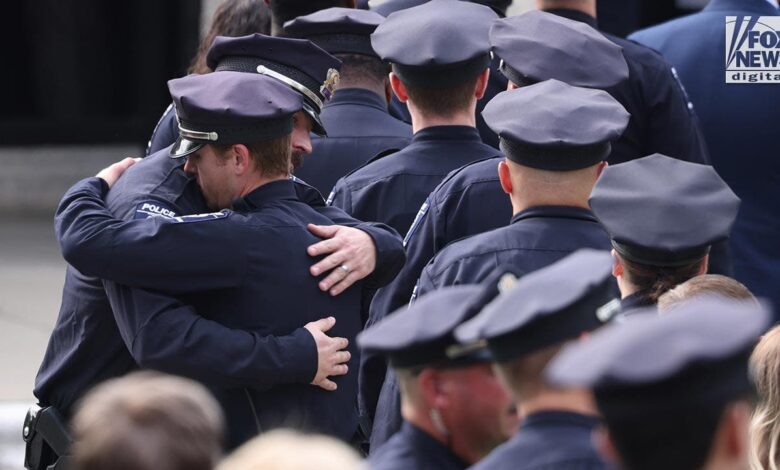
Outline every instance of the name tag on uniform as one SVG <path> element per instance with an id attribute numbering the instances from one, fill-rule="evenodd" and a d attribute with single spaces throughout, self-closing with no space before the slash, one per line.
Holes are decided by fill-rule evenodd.
<path id="1" fill-rule="evenodd" d="M 151 217 L 161 217 L 169 219 L 177 217 L 178 215 L 177 211 L 164 203 L 164 202 L 153 200 L 142 202 L 136 206 L 136 210 L 132 219 L 143 219 Z"/>

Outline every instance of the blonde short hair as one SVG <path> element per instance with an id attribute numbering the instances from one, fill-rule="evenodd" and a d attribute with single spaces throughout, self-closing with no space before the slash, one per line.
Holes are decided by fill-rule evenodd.
<path id="1" fill-rule="evenodd" d="M 678 285 L 660 296 L 658 300 L 658 308 L 662 311 L 668 310 L 687 300 L 698 296 L 709 295 L 718 295 L 732 299 L 757 302 L 752 293 L 741 283 L 727 276 L 712 274 L 704 274 L 692 278 Z"/>
<path id="2" fill-rule="evenodd" d="M 290 430 L 279 429 L 258 436 L 244 444 L 220 463 L 216 470 L 356 470 L 362 468 L 362 460 L 356 452 L 344 443 L 332 437 L 321 435 L 309 435 Z"/>
<path id="3" fill-rule="evenodd" d="M 758 403 L 753 413 L 751 424 L 751 468 L 755 470 L 777 470 L 780 466 L 780 400 L 780 326 L 776 326 L 763 336 L 751 355 L 750 366 L 758 394 Z"/>

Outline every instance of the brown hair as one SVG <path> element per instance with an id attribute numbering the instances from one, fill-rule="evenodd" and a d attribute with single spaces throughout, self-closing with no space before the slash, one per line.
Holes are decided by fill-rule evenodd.
<path id="1" fill-rule="evenodd" d="M 73 447 L 73 469 L 80 470 L 211 470 L 221 454 L 222 421 L 221 410 L 214 399 L 202 385 L 187 379 L 145 371 L 132 374 L 100 384 L 83 398 L 73 421 L 75 440 Z"/>
<path id="2" fill-rule="evenodd" d="M 474 93 L 477 82 L 481 74 L 471 79 L 451 87 L 441 88 L 425 88 L 416 86 L 403 82 L 409 98 L 420 111 L 423 114 L 427 116 L 441 116 L 446 117 L 459 112 L 467 110 L 476 99 Z"/>
<path id="3" fill-rule="evenodd" d="M 763 336 L 751 355 L 750 362 L 751 371 L 758 394 L 758 403 L 753 413 L 751 423 L 751 449 L 750 453 L 751 463 L 751 468 L 755 470 L 777 470 L 780 466 L 780 326 L 776 326 Z"/>
<path id="4" fill-rule="evenodd" d="M 689 264 L 677 267 L 663 267 L 646 265 L 627 260 L 625 257 L 618 255 L 621 263 L 623 264 L 626 280 L 635 286 L 639 292 L 643 292 L 643 297 L 655 304 L 661 295 L 678 285 L 698 275 L 706 258 L 694 262 Z"/>
<path id="5" fill-rule="evenodd" d="M 286 175 L 290 173 L 291 145 L 291 134 L 286 135 L 275 139 L 270 140 L 244 144 L 248 149 L 253 160 L 264 176 L 271 177 Z M 222 157 L 226 158 L 225 154 L 232 145 L 226 144 L 212 144 L 217 154 Z"/>
<path id="6" fill-rule="evenodd" d="M 206 56 L 209 49 L 216 36 L 238 37 L 257 33 L 269 35 L 271 28 L 271 12 L 263 0 L 225 0 L 217 6 L 213 16 L 211 26 L 201 42 L 197 53 L 188 69 L 188 73 L 203 74 L 213 72 L 206 64 Z"/>
<path id="7" fill-rule="evenodd" d="M 711 294 L 718 295 L 738 300 L 757 302 L 755 298 L 748 288 L 741 283 L 727 276 L 712 274 L 704 274 L 692 278 L 682 283 L 660 296 L 658 300 L 658 306 L 659 310 L 668 310 L 685 301 L 698 296 Z"/>

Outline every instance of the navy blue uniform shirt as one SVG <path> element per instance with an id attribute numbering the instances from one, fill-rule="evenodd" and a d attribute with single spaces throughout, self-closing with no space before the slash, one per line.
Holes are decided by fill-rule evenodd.
<path id="1" fill-rule="evenodd" d="M 494 450 L 482 460 L 470 468 L 474 470 L 502 469 L 525 470 L 605 470 L 609 468 L 601 459 L 593 445 L 592 434 L 599 422 L 596 417 L 561 411 L 541 411 L 525 417 L 516 435 L 511 439 Z"/>
<path id="2" fill-rule="evenodd" d="M 313 150 L 311 154 L 304 157 L 303 165 L 294 172 L 297 176 L 316 188 L 323 194 L 329 194 L 338 179 L 367 162 L 371 158 L 388 149 L 400 150 L 408 144 L 412 137 L 411 126 L 391 116 L 388 112 L 387 104 L 384 98 L 369 90 L 358 88 L 337 89 L 333 98 L 325 104 L 320 116 L 328 132 L 327 138 L 312 138 Z"/>
<path id="3" fill-rule="evenodd" d="M 512 217 L 510 225 L 460 240 L 447 246 L 434 257 L 422 272 L 417 289 L 417 297 L 443 286 L 461 284 L 474 284 L 479 282 L 500 265 L 510 265 L 522 273 L 528 273 L 549 265 L 578 249 L 587 248 L 610 251 L 611 244 L 607 233 L 589 209 L 565 206 L 537 206 L 523 210 Z"/>
<path id="4" fill-rule="evenodd" d="M 125 328 L 136 309 L 131 302 L 118 302 L 131 296 L 112 296 L 110 303 L 100 279 L 86 275 L 68 266 L 59 315 L 36 379 L 34 393 L 42 405 L 54 405 L 68 418 L 75 402 L 96 383 L 125 374 L 139 364 L 143 366 L 180 374 L 208 383 L 232 383 L 259 386 L 277 382 L 310 382 L 316 363 L 295 355 L 302 344 L 314 345 L 307 332 L 300 330 L 291 335 L 279 338 L 228 328 L 199 316 L 191 307 L 159 294 L 157 299 L 164 308 L 146 311 L 149 318 L 139 335 Z M 184 161 L 171 159 L 165 150 L 131 167 L 116 184 L 107 197 L 107 203 L 115 214 L 128 219 L 152 216 L 173 217 L 206 211 L 206 206 L 194 182 L 180 170 Z M 378 267 L 370 282 L 383 283 L 392 278 L 403 262 L 403 254 L 396 234 L 385 227 L 360 224 L 334 208 L 326 206 L 316 190 L 303 184 L 295 184 L 298 194 L 330 219 L 342 224 L 357 226 L 371 235 L 377 247 Z M 106 283 L 110 291 L 122 287 Z M 223 354 L 210 354 L 217 349 Z"/>
<path id="5" fill-rule="evenodd" d="M 468 464 L 454 454 L 449 449 L 429 435 L 408 422 L 404 422 L 399 432 L 383 446 L 374 452 L 368 460 L 369 468 L 375 470 L 461 470 L 467 468 Z"/>
<path id="6" fill-rule="evenodd" d="M 362 326 L 360 312 L 362 291 L 360 283 L 335 298 L 319 290 L 316 279 L 304 275 L 311 263 L 305 248 L 319 240 L 306 229 L 307 223 L 327 224 L 331 221 L 297 198 L 294 181 L 285 179 L 265 184 L 234 203 L 236 210 L 182 217 L 124 221 L 113 218 L 101 199 L 106 184 L 93 177 L 77 184 L 65 196 L 58 210 L 57 233 L 66 259 L 81 270 L 116 282 L 183 296 L 201 315 L 231 328 L 244 329 L 262 334 L 285 335 L 306 323 L 332 314 L 338 320 L 331 333 L 350 339 L 354 364 L 358 354 L 353 341 Z M 351 375 L 335 378 L 339 389 L 332 393 L 307 384 L 278 385 L 270 388 L 237 387 L 227 383 L 210 387 L 226 413 L 230 447 L 239 444 L 258 432 L 281 426 L 288 426 L 349 439 L 357 428 L 357 376 Z M 100 256 L 106 243 L 112 245 L 110 257 Z M 91 260 L 97 255 L 102 261 Z M 287 313 L 278 315 L 280 308 Z"/>
<path id="7" fill-rule="evenodd" d="M 772 299 L 775 306 L 780 305 L 780 243 L 780 220 L 776 201 L 780 195 L 780 141 L 777 137 L 777 122 L 780 94 L 777 83 L 764 84 L 750 83 L 725 84 L 726 71 L 724 57 L 726 50 L 725 17 L 730 16 L 742 17 L 777 16 L 780 12 L 766 0 L 713 0 L 700 12 L 634 33 L 630 38 L 658 50 L 675 67 L 697 110 L 710 151 L 712 165 L 742 201 L 739 213 L 730 237 L 734 263 L 734 276 L 748 287 L 754 294 Z"/>
<path id="8" fill-rule="evenodd" d="M 481 142 L 478 131 L 470 126 L 435 126 L 422 129 L 415 134 L 410 145 L 400 151 L 370 162 L 339 180 L 328 199 L 329 203 L 340 208 L 359 220 L 384 222 L 401 233 L 405 233 L 410 226 L 421 205 L 429 194 L 449 172 L 473 161 L 497 155 L 497 150 Z"/>
<path id="9" fill-rule="evenodd" d="M 498 266 L 512 266 L 520 274 L 528 273 L 549 265 L 582 248 L 590 248 L 607 251 L 611 249 L 610 237 L 589 209 L 560 206 L 538 206 L 526 209 L 512 217 L 510 225 L 460 240 L 449 245 L 437 254 L 423 271 L 416 290 L 417 297 L 445 286 L 461 284 L 475 284 L 481 282 Z M 374 356 L 363 361 L 361 371 L 364 375 L 361 379 L 361 404 L 366 412 L 370 411 L 372 402 L 376 404 L 370 445 L 380 445 L 397 431 L 400 421 L 400 407 L 398 383 L 391 371 L 386 371 Z"/>

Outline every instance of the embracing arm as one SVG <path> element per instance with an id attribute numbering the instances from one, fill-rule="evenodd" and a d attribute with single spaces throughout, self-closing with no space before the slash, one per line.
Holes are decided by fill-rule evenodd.
<path id="1" fill-rule="evenodd" d="M 173 293 L 184 293 L 240 285 L 245 274 L 247 261 L 245 251 L 239 248 L 242 242 L 227 224 L 227 214 L 204 219 L 197 223 L 174 223 L 158 218 L 124 221 L 115 218 L 104 205 L 103 197 L 108 189 L 107 183 L 99 178 L 89 178 L 79 182 L 68 191 L 60 203 L 55 218 L 55 230 L 64 258 L 82 273 L 136 287 L 158 289 Z"/>
<path id="2" fill-rule="evenodd" d="M 255 332 L 230 328 L 201 316 L 192 307 L 166 295 L 146 290 L 131 288 L 107 281 L 103 281 L 121 335 L 132 356 L 141 367 L 187 376 L 200 381 L 221 386 L 263 388 L 289 383 L 315 384 L 327 390 L 335 390 L 335 384 L 327 376 L 346 374 L 347 370 L 345 362 L 349 360 L 349 352 L 343 350 L 349 344 L 345 338 L 330 338 L 324 333 L 336 323 L 332 317 L 312 322 L 284 336 L 261 335 Z"/>

